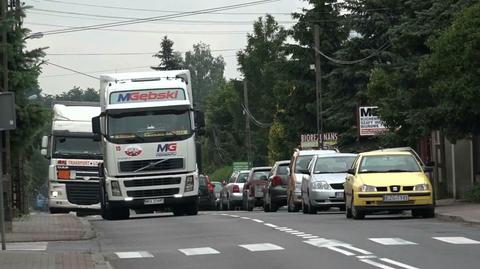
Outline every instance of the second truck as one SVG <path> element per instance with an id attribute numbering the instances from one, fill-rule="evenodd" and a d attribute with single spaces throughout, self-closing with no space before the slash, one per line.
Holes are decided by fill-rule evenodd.
<path id="1" fill-rule="evenodd" d="M 188 70 L 143 72 L 106 75 L 101 75 L 100 90 L 101 115 L 92 120 L 93 131 L 100 134 L 104 157 L 104 162 L 100 169 L 101 179 L 101 214 L 104 219 L 124 219 L 129 217 L 131 209 L 139 213 L 146 213 L 161 210 L 170 210 L 176 215 L 196 215 L 198 211 L 198 190 L 199 186 L 195 139 L 203 125 L 203 115 L 194 111 L 193 106 L 190 74 Z"/>

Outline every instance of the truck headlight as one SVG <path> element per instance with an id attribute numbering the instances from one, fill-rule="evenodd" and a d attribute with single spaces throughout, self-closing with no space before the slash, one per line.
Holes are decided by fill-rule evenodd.
<path id="1" fill-rule="evenodd" d="M 111 181 L 112 196 L 122 196 L 121 189 L 120 191 L 120 186 L 118 181 Z"/>
<path id="2" fill-rule="evenodd" d="M 367 185 L 365 185 L 365 184 L 361 186 L 360 189 L 361 192 L 376 192 L 377 190 L 375 186 Z"/>
<path id="3" fill-rule="evenodd" d="M 413 190 L 416 191 L 426 191 L 430 189 L 429 185 L 425 183 L 421 184 L 418 184 L 414 186 Z"/>
<path id="4" fill-rule="evenodd" d="M 317 190 L 330 190 L 331 188 L 331 186 L 325 181 L 319 181 L 315 182 L 312 182 L 312 189 Z"/>
<path id="5" fill-rule="evenodd" d="M 190 175 L 186 177 L 186 181 L 185 185 L 184 192 L 190 192 L 194 190 L 194 176 L 192 175 Z"/>
<path id="6" fill-rule="evenodd" d="M 51 194 L 52 198 L 55 198 L 61 195 L 61 192 L 57 191 L 52 191 Z"/>

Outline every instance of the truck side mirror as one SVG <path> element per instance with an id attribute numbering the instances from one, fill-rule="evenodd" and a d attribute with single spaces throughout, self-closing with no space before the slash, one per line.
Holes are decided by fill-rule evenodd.
<path id="1" fill-rule="evenodd" d="M 41 155 L 48 159 L 50 158 L 49 153 L 49 137 L 47 136 L 43 136 L 42 139 L 41 148 L 41 152 L 40 150 Z"/>
<path id="2" fill-rule="evenodd" d="M 201 111 L 195 111 L 195 123 L 197 128 L 200 128 L 205 127 L 205 120 L 204 113 Z"/>
<path id="3" fill-rule="evenodd" d="M 102 116 L 98 115 L 100 116 L 93 117 L 92 120 L 92 132 L 97 135 L 101 135 L 102 133 L 100 121 L 100 117 Z"/>

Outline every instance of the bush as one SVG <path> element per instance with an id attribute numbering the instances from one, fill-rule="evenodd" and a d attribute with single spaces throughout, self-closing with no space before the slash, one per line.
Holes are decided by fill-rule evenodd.
<path id="1" fill-rule="evenodd" d="M 475 202 L 480 202 L 480 184 L 476 184 L 471 191 L 467 194 L 467 198 L 472 201 Z"/>

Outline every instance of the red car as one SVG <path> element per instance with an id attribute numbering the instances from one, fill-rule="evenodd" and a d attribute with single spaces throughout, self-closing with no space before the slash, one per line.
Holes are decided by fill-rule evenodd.
<path id="1" fill-rule="evenodd" d="M 252 211 L 254 207 L 259 206 L 263 206 L 264 189 L 267 182 L 271 167 L 255 167 L 250 170 L 247 182 L 245 184 L 243 190 L 242 210 Z"/>

